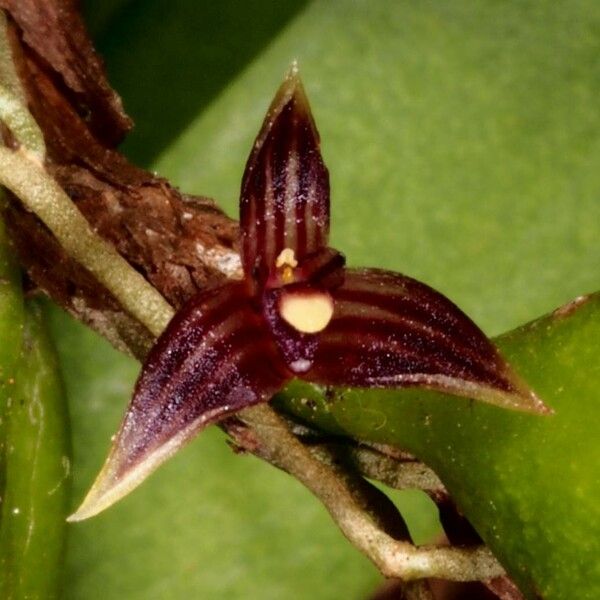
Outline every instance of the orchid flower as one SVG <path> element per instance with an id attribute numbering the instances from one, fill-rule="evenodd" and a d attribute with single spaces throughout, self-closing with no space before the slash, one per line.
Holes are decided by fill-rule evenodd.
<path id="1" fill-rule="evenodd" d="M 240 205 L 242 280 L 231 280 L 196 294 L 180 309 L 152 349 L 138 379 L 133 396 L 106 463 L 86 499 L 70 520 L 80 520 L 98 513 L 130 492 L 160 465 L 207 426 L 251 405 L 266 402 L 294 377 L 326 386 L 381 387 L 417 386 L 530 412 L 547 412 L 546 407 L 518 377 L 479 328 L 449 300 L 426 285 L 401 274 L 377 269 L 347 269 L 343 255 L 328 246 L 330 203 L 328 172 L 321 157 L 319 136 L 297 71 L 292 70 L 278 91 L 251 152 L 242 181 Z"/>

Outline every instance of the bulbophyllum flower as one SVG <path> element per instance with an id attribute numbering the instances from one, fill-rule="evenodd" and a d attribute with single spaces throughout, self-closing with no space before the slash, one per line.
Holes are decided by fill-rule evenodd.
<path id="1" fill-rule="evenodd" d="M 178 312 L 151 351 L 135 387 L 134 394 L 105 465 L 84 502 L 70 520 L 80 520 L 96 514 L 128 493 L 207 425 L 257 403 L 266 402 L 293 377 L 328 386 L 381 387 L 418 386 L 530 412 L 547 412 L 546 407 L 512 370 L 479 328 L 447 298 L 424 284 L 401 274 L 377 269 L 347 269 L 343 255 L 328 246 L 330 203 L 328 172 L 321 157 L 319 136 L 300 80 L 294 69 L 279 89 L 252 150 L 243 177 L 240 204 L 241 254 L 244 277 L 242 281 L 229 281 L 196 295 Z"/>

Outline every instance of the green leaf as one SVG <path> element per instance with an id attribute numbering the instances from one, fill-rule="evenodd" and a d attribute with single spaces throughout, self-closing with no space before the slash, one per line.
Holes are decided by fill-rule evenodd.
<path id="1" fill-rule="evenodd" d="M 332 177 L 332 243 L 348 255 L 350 265 L 382 266 L 417 277 L 450 296 L 490 334 L 505 331 L 597 287 L 600 258 L 600 171 L 599 75 L 600 5 L 592 0 L 574 2 L 424 3 L 345 1 L 294 3 L 222 1 L 217 9 L 193 0 L 144 0 L 114 14 L 98 38 L 112 78 L 138 125 L 125 147 L 134 159 L 149 162 L 186 191 L 215 196 L 235 217 L 243 166 L 271 96 L 292 59 L 297 58 L 321 134 L 324 152 Z M 364 597 L 378 579 L 370 565 L 347 546 L 316 502 L 293 481 L 250 458 L 232 457 L 218 431 L 207 432 L 142 488 L 98 520 L 74 526 L 69 558 L 69 598 L 287 597 Z M 54 327 L 62 350 L 74 424 L 76 498 L 81 498 L 101 463 L 126 404 L 137 367 L 57 316 Z M 501 430 L 485 434 L 502 442 Z"/>
<path id="2" fill-rule="evenodd" d="M 19 354 L 14 350 L 20 348 L 23 332 L 24 310 L 20 273 L 8 244 L 4 223 L 0 219 L 0 354 L 0 398 L 1 406 L 5 407 L 5 397 L 11 385 L 7 382 L 11 379 Z M 0 197 L 0 207 L 4 199 Z"/>
<path id="3" fill-rule="evenodd" d="M 7 406 L 13 392 L 20 347 L 22 342 L 23 326 L 25 317 L 20 275 L 19 271 L 12 254 L 9 249 L 4 223 L 0 219 L 0 498 L 4 497 L 6 486 L 6 455 L 8 446 L 7 441 Z M 0 592 L 6 585 L 6 566 L 4 562 L 4 548 L 0 546 Z M 5 200 L 2 196 L 0 202 L 0 208 Z M 3 526 L 0 518 L 0 536 Z"/>
<path id="4" fill-rule="evenodd" d="M 2 394 L 3 408 L 3 431 L 2 498 L 0 522 L 0 590 L 2 597 L 8 600 L 58 598 L 62 587 L 63 563 L 66 538 L 66 519 L 70 487 L 70 437 L 64 393 L 57 372 L 56 357 L 42 324 L 39 308 L 29 304 L 22 333 L 18 321 L 0 321 L 2 328 L 7 323 L 23 334 L 22 345 L 10 346 L 18 360 Z M 4 302 L 0 300 L 0 312 L 4 313 Z M 10 340 L 10 334 L 1 338 L 3 342 Z"/>
<path id="5" fill-rule="evenodd" d="M 592 558 L 600 554 L 600 481 L 596 475 L 600 459 L 598 398 L 600 386 L 600 364 L 597 350 L 600 337 L 600 297 L 599 293 L 498 338 L 497 343 L 511 362 L 555 412 L 552 416 L 538 417 L 492 407 L 437 393 L 414 390 L 395 391 L 379 390 L 338 392 L 325 404 L 316 389 L 298 383 L 283 406 L 322 428 L 363 440 L 396 445 L 413 453 L 435 469 L 461 508 L 524 591 L 532 598 L 537 594 L 547 600 L 571 597 L 595 599 L 600 595 L 600 568 Z M 308 396 L 315 402 L 309 410 L 301 399 Z"/>

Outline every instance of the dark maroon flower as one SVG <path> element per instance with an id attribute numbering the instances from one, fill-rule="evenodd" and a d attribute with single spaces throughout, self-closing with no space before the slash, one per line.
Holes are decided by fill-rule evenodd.
<path id="1" fill-rule="evenodd" d="M 240 209 L 243 281 L 228 282 L 195 295 L 176 315 L 150 353 L 135 388 L 134 395 L 105 466 L 73 521 L 91 516 L 121 498 L 207 425 L 246 407 L 267 401 L 293 377 L 325 385 L 368 387 L 419 386 L 531 412 L 546 412 L 545 406 L 515 374 L 477 326 L 450 301 L 424 284 L 399 274 L 376 269 L 346 269 L 343 255 L 328 246 L 329 222 L 329 178 L 319 150 L 319 138 L 300 79 L 293 71 L 278 91 L 248 161 L 242 183 Z"/>

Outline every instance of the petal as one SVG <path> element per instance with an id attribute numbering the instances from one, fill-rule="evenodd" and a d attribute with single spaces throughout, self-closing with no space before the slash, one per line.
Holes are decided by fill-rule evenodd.
<path id="1" fill-rule="evenodd" d="M 269 399 L 285 382 L 288 377 L 279 354 L 266 329 L 262 315 L 253 306 L 244 283 L 237 282 L 202 292 L 193 298 L 178 312 L 150 353 L 136 385 L 133 398 L 104 467 L 82 505 L 69 520 L 76 521 L 90 517 L 106 508 L 128 493 L 207 425 L 243 408 Z"/>
<path id="2" fill-rule="evenodd" d="M 312 357 L 314 366 L 303 378 L 320 384 L 365 387 L 419 386 L 480 400 L 502 406 L 532 412 L 549 412 L 540 399 L 522 382 L 479 328 L 448 299 L 424 284 L 403 275 L 372 269 L 346 270 L 345 283 L 331 292 L 334 299 L 334 312 L 331 322 L 319 336 L 319 341 Z"/>
<path id="3" fill-rule="evenodd" d="M 292 250 L 296 261 L 301 262 L 303 258 L 326 247 L 329 230 L 329 176 L 321 157 L 319 136 L 297 70 L 293 68 L 279 90 L 269 110 L 248 161 L 242 183 L 240 206 L 240 219 L 242 235 L 242 261 L 245 273 L 261 282 L 274 270 L 277 259 L 285 248 Z"/>

